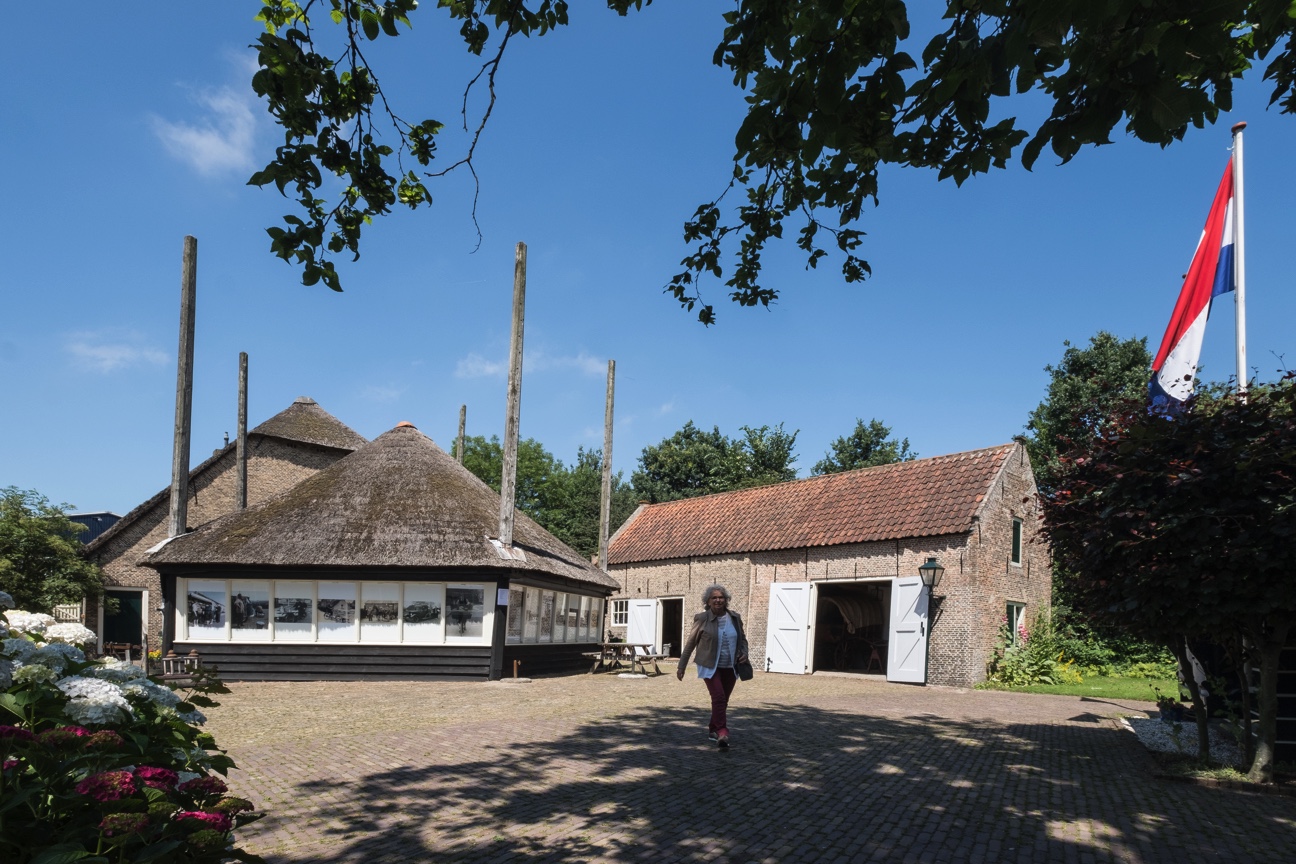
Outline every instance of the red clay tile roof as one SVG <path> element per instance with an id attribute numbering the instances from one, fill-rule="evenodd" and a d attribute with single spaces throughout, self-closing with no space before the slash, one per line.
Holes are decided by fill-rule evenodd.
<path id="1" fill-rule="evenodd" d="M 990 448 L 786 482 L 773 485 L 646 506 L 617 534 L 608 551 L 610 565 L 707 555 L 826 546 L 882 540 L 961 533 L 971 529 L 971 520 L 1015 445 L 1007 444 Z"/>

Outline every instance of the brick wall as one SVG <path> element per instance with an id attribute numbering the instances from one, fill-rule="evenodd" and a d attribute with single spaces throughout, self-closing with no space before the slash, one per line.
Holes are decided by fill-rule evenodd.
<path id="1" fill-rule="evenodd" d="M 150 648 L 162 648 L 163 616 L 157 609 L 162 602 L 162 585 L 157 571 L 139 564 L 149 549 L 166 539 L 170 505 L 169 495 L 164 495 L 109 538 L 90 556 L 104 571 L 106 588 L 142 588 L 148 590 L 147 631 Z M 348 452 L 283 439 L 255 436 L 248 439 L 248 505 L 253 505 L 295 485 L 345 456 Z M 196 527 L 235 510 L 236 477 L 234 447 L 230 446 L 190 477 L 188 521 L 190 527 Z M 87 603 L 87 626 L 97 630 L 99 623 L 98 604 L 91 598 Z"/>

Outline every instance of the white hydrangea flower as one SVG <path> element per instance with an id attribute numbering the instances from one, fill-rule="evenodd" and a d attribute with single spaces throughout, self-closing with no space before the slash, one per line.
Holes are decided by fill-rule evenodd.
<path id="1" fill-rule="evenodd" d="M 20 662 L 25 662 L 35 653 L 38 648 L 37 644 L 26 638 L 20 637 L 5 638 L 0 645 L 0 654 Z"/>
<path id="2" fill-rule="evenodd" d="M 70 698 L 63 712 L 74 721 L 79 723 L 104 725 L 118 722 L 134 714 L 119 685 L 101 679 L 72 676 L 58 682 L 57 687 Z"/>
<path id="3" fill-rule="evenodd" d="M 178 717 L 183 721 L 191 725 L 196 725 L 200 726 L 205 724 L 207 720 L 206 715 L 196 709 L 191 711 L 178 713 Z"/>
<path id="4" fill-rule="evenodd" d="M 78 623 L 55 623 L 47 627 L 44 634 L 47 641 L 66 643 L 78 646 L 82 646 L 96 640 L 97 636 L 94 632 Z"/>
<path id="5" fill-rule="evenodd" d="M 40 645 L 25 659 L 24 664 L 38 664 L 59 672 L 64 671 L 70 662 L 84 662 L 85 658 L 82 652 L 74 646 L 66 643 L 55 642 Z"/>
<path id="6" fill-rule="evenodd" d="M 145 678 L 147 673 L 141 668 L 135 665 L 116 658 L 107 658 L 86 673 L 100 679 L 120 684 L 130 681 Z"/>
<path id="7" fill-rule="evenodd" d="M 54 683 L 59 679 L 60 673 L 55 670 L 39 664 L 22 665 L 13 672 L 13 680 L 17 683 Z"/>
<path id="8" fill-rule="evenodd" d="M 159 706 L 166 708 L 174 708 L 181 700 L 179 695 L 170 689 L 145 678 L 135 679 L 121 685 L 121 689 L 127 696 L 134 696 L 150 701 Z"/>
<path id="9" fill-rule="evenodd" d="M 0 609 L 11 609 L 15 607 L 15 603 L 11 595 L 6 592 L 0 591 Z"/>
<path id="10" fill-rule="evenodd" d="M 43 634 L 48 626 L 57 623 L 52 616 L 42 613 L 31 613 L 19 610 L 11 610 L 2 614 L 7 620 L 10 630 L 16 630 L 21 633 L 38 634 Z"/>

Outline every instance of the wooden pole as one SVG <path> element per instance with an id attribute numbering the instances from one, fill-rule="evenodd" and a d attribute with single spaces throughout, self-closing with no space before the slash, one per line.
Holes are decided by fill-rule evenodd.
<path id="1" fill-rule="evenodd" d="M 195 325 L 197 240 L 192 236 L 185 236 L 183 242 L 180 329 L 178 353 L 176 403 L 168 537 L 175 537 L 187 532 L 187 505 L 191 431 Z"/>
<path id="2" fill-rule="evenodd" d="M 506 548 L 512 546 L 512 539 L 516 490 L 516 473 L 522 368 L 527 246 L 520 241 L 516 247 L 514 289 L 506 418 L 501 485 L 501 495 L 499 539 Z"/>
<path id="3" fill-rule="evenodd" d="M 1234 216 L 1233 225 L 1235 299 L 1235 323 L 1237 378 L 1237 392 L 1245 397 L 1248 385 L 1247 352 L 1246 348 L 1245 259 L 1244 239 L 1243 132 L 1247 124 L 1239 121 L 1232 127 L 1233 143 Z"/>
<path id="4" fill-rule="evenodd" d="M 246 449 L 247 429 L 248 367 L 248 354 L 240 351 L 239 361 L 238 410 L 236 446 L 236 506 L 239 511 L 247 508 L 247 453 Z"/>
<path id="5" fill-rule="evenodd" d="M 598 562 L 600 568 L 608 573 L 608 545 L 610 521 L 611 471 L 613 436 L 614 393 L 615 379 L 615 361 L 610 359 L 608 363 L 605 408 L 605 428 L 602 458 L 602 476 L 600 502 L 600 514 Z"/>
<path id="6" fill-rule="evenodd" d="M 460 407 L 458 434 L 456 446 L 456 457 L 458 462 L 462 465 L 464 461 L 464 446 L 466 422 L 466 403 Z"/>

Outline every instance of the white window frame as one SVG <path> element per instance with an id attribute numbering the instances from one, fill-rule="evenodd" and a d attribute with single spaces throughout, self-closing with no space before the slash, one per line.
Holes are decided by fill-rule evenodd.
<path id="1" fill-rule="evenodd" d="M 1019 630 L 1026 620 L 1026 605 L 1023 601 L 1006 601 L 1006 611 L 1005 615 L 1009 629 L 1012 645 L 1019 645 Z"/>
<path id="2" fill-rule="evenodd" d="M 611 601 L 611 615 L 610 626 L 615 627 L 624 627 L 628 626 L 629 606 L 629 599 L 615 599 Z"/>

